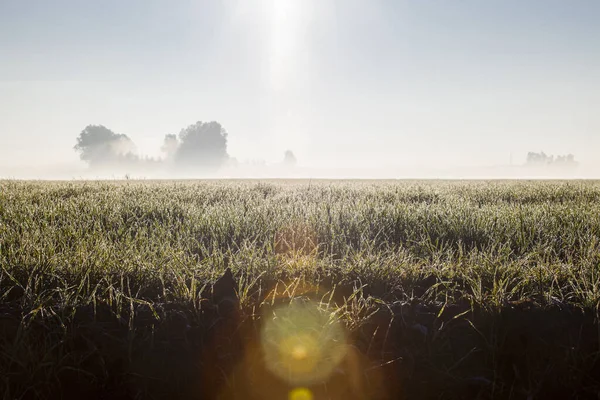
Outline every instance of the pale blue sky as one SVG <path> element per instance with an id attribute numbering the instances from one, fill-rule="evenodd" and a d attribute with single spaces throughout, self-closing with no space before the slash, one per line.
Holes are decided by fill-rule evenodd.
<path id="1" fill-rule="evenodd" d="M 581 162 L 594 163 L 600 156 L 600 2 L 569 0 L 457 0 L 453 1 L 347 0 L 107 1 L 38 1 L 0 0 L 0 165 L 38 165 L 79 163 L 72 149 L 76 136 L 87 124 L 103 124 L 117 132 L 129 135 L 145 154 L 156 153 L 165 134 L 173 133 L 198 120 L 219 120 L 230 133 L 229 153 L 240 160 L 259 159 L 278 162 L 287 148 L 294 150 L 302 166 L 392 166 L 432 164 L 438 166 L 507 164 L 511 153 L 516 163 L 523 160 L 528 150 L 575 154 Z"/>

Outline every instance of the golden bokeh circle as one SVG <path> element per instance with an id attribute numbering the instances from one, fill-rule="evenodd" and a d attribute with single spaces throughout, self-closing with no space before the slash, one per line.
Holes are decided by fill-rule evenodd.
<path id="1" fill-rule="evenodd" d="M 315 303 L 306 301 L 298 301 L 276 309 L 271 317 L 266 320 L 261 333 L 261 341 L 267 369 L 275 375 L 293 385 L 308 385 L 324 381 L 343 359 L 346 347 L 344 330 L 339 322 L 328 312 Z"/>
<path id="2" fill-rule="evenodd" d="M 292 390 L 288 396 L 289 400 L 313 400 L 313 396 L 311 391 L 309 389 L 305 388 L 297 388 L 293 390 Z"/>

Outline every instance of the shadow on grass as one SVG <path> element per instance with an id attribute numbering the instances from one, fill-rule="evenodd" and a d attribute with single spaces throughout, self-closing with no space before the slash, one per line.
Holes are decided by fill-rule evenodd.
<path id="1" fill-rule="evenodd" d="M 349 303 L 358 301 L 355 288 L 341 285 L 336 292 L 323 288 L 296 296 L 323 304 L 325 293 L 332 293 L 326 301 L 335 308 L 322 308 L 346 328 L 344 343 L 324 343 L 324 350 L 330 345 L 343 345 L 344 352 L 324 378 L 300 383 L 282 379 L 266 361 L 263 328 L 266 321 L 284 318 L 275 310 L 292 303 L 290 292 L 277 295 L 277 282 L 265 282 L 264 298 L 240 305 L 236 291 L 238 285 L 229 271 L 204 293 L 200 306 L 189 304 L 132 304 L 116 313 L 114 305 L 99 303 L 76 307 L 60 315 L 56 312 L 23 309 L 10 302 L 0 306 L 0 373 L 4 398 L 36 399 L 43 398 L 88 399 L 262 399 L 309 398 L 353 399 L 596 398 L 600 390 L 599 331 L 596 314 L 564 304 L 540 306 L 531 301 L 509 303 L 495 311 L 474 308 L 467 302 L 460 304 L 425 304 L 419 301 L 371 304 L 358 323 L 347 318 L 351 313 Z M 296 353 L 299 367 L 322 368 L 309 363 L 303 348 Z M 315 337 L 322 341 L 331 340 L 319 333 Z M 293 368 L 283 363 L 274 368 Z"/>

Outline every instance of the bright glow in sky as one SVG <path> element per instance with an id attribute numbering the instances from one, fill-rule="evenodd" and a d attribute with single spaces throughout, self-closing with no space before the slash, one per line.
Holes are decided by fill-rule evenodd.
<path id="1" fill-rule="evenodd" d="M 508 164 L 512 153 L 515 162 L 522 162 L 529 150 L 557 154 L 574 153 L 580 162 L 595 163 L 600 154 L 600 2 L 593 0 L 501 0 L 429 1 L 373 0 L 226 0 L 222 1 L 110 0 L 101 2 L 4 0 L 0 2 L 0 166 L 80 164 L 72 148 L 79 133 L 87 124 L 103 124 L 116 132 L 129 135 L 144 154 L 157 155 L 164 134 L 174 133 L 199 120 L 221 122 L 229 134 L 229 154 L 239 160 L 279 161 L 288 147 L 294 151 L 301 165 L 317 167 L 408 166 L 484 166 Z"/>

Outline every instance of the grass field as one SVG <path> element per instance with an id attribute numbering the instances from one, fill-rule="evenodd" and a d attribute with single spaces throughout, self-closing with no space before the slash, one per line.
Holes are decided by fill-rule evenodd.
<path id="1" fill-rule="evenodd" d="M 34 182 L 0 181 L 0 398 L 238 398 L 242 399 L 396 398 L 597 398 L 600 391 L 600 181 L 208 181 Z M 279 327 L 285 319 L 306 321 L 305 314 L 319 322 L 316 343 L 292 350 L 292 360 L 271 361 L 264 336 L 273 322 L 290 337 L 305 326 Z M 331 340 L 333 327 L 344 333 Z M 342 340 L 341 351 L 328 354 Z M 285 378 L 276 374 L 288 367 Z"/>

